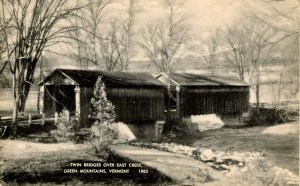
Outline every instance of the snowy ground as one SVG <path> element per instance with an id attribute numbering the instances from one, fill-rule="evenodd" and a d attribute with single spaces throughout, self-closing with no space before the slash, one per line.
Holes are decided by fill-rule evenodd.
<path id="1" fill-rule="evenodd" d="M 262 130 L 262 134 L 280 135 L 298 135 L 299 133 L 299 121 L 294 122 L 285 124 L 282 124 L 266 128 L 263 132 Z"/>
<path id="2" fill-rule="evenodd" d="M 223 128 L 215 130 L 209 131 L 204 132 L 200 134 L 198 139 L 193 139 L 189 140 L 189 143 L 194 146 L 200 148 L 208 148 L 217 150 L 221 150 L 226 152 L 230 151 L 245 152 L 249 151 L 252 152 L 258 152 L 264 155 L 265 158 L 271 162 L 276 166 L 286 169 L 298 175 L 299 173 L 299 125 L 298 121 L 296 122 L 288 123 L 269 127 L 263 126 L 259 127 L 247 128 L 235 129 Z"/>
<path id="3" fill-rule="evenodd" d="M 133 142 L 132 145 L 143 147 L 148 149 L 153 148 L 163 151 L 171 152 L 188 156 L 205 163 L 225 174 L 221 182 L 222 183 L 228 184 L 225 179 L 231 179 L 231 184 L 244 185 L 298 185 L 299 181 L 299 128 L 298 122 L 289 123 L 270 127 L 262 126 L 264 127 L 243 128 L 237 129 L 223 128 L 201 132 L 198 136 L 190 136 L 186 139 L 178 140 L 174 143 L 153 143 Z M 212 186 L 215 183 L 211 182 Z M 179 145 L 183 143 L 186 145 Z"/>
<path id="4" fill-rule="evenodd" d="M 1 153 L 4 158 L 10 158 L 19 159 L 24 158 L 31 157 L 35 154 L 42 153 L 51 153 L 68 151 L 72 151 L 81 150 L 88 147 L 86 145 L 69 143 L 49 144 L 38 143 L 34 143 L 25 141 L 17 140 L 2 140 L 1 142 L 0 140 Z"/>
<path id="5" fill-rule="evenodd" d="M 270 185 L 274 184 L 285 185 L 296 185 L 299 172 L 299 126 L 298 122 L 284 124 L 268 127 L 264 126 L 260 127 L 244 128 L 237 129 L 223 128 L 201 132 L 198 136 L 190 136 L 182 141 L 193 149 L 198 149 L 199 152 L 198 157 L 201 162 L 218 164 L 218 163 L 227 162 L 228 157 L 234 160 L 239 160 L 238 164 L 231 166 L 229 171 L 224 172 L 224 180 L 220 180 L 219 183 L 229 183 L 225 181 L 230 179 L 230 185 L 234 183 L 237 185 Z M 65 163 L 75 160 L 106 161 L 96 156 L 91 150 L 87 144 L 74 144 L 70 143 L 50 144 L 35 143 L 18 140 L 0 140 L 0 177 L 4 174 L 7 176 L 15 175 L 17 177 L 21 174 L 30 175 L 43 173 L 46 175 L 56 175 L 55 180 L 60 177 L 58 173 Z M 164 150 L 169 148 L 170 152 L 177 152 L 182 153 L 187 151 L 186 155 L 191 155 L 189 148 L 185 146 L 177 146 L 172 144 L 155 145 Z M 255 157 L 258 156 L 249 162 L 246 156 Z M 174 143 L 180 144 L 180 140 Z"/>

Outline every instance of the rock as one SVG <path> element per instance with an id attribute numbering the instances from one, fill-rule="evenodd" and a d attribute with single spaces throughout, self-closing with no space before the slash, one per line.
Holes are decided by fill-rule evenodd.
<path id="1" fill-rule="evenodd" d="M 223 160 L 219 158 L 217 158 L 216 161 L 216 163 L 220 164 L 223 163 Z"/>
<path id="2" fill-rule="evenodd" d="M 241 172 L 245 172 L 249 170 L 248 169 L 247 167 L 242 167 L 244 168 L 240 169 Z"/>
<path id="3" fill-rule="evenodd" d="M 207 149 L 205 150 L 201 153 L 200 158 L 202 161 L 213 161 L 214 157 L 214 154 L 212 150 L 211 149 Z"/>
<path id="4" fill-rule="evenodd" d="M 238 168 L 239 167 L 233 166 L 231 168 L 230 166 L 230 171 L 225 175 L 229 176 L 233 176 L 241 173 L 240 172 Z"/>
<path id="5" fill-rule="evenodd" d="M 200 179 L 199 181 L 203 183 L 205 183 L 213 181 L 214 179 L 211 175 L 210 177 L 209 171 L 206 169 L 198 169 L 197 173 L 198 177 L 196 178 Z"/>

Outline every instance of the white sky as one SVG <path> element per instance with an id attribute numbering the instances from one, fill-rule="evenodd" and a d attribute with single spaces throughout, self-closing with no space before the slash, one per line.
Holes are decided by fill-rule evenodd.
<path id="1" fill-rule="evenodd" d="M 298 0 L 286 0 L 267 2 L 268 0 L 185 0 L 182 9 L 182 15 L 188 17 L 187 21 L 191 31 L 190 32 L 192 39 L 195 44 L 201 44 L 200 38 L 209 35 L 212 31 L 218 27 L 221 27 L 232 24 L 234 20 L 239 18 L 244 9 L 248 9 L 249 5 L 255 9 L 266 12 L 270 10 L 271 5 L 275 6 L 280 9 L 281 8 L 292 7 L 298 4 Z M 165 19 L 165 10 L 162 4 L 163 0 L 137 0 L 138 3 L 135 23 L 135 34 L 138 35 L 142 28 L 147 24 Z M 128 0 L 116 0 L 111 6 L 106 14 L 121 20 L 127 15 L 126 11 Z M 142 52 L 138 51 L 134 57 L 134 60 L 144 60 L 145 58 Z"/>
<path id="2" fill-rule="evenodd" d="M 210 28 L 215 28 L 221 25 L 227 24 L 232 22 L 235 17 L 239 14 L 239 9 L 241 8 L 241 4 L 240 0 L 186 0 L 182 8 L 182 14 L 188 17 L 187 21 L 189 22 L 194 32 L 198 33 L 204 30 L 206 31 L 212 29 Z M 141 22 L 139 23 L 142 24 L 148 21 L 157 20 L 162 19 L 164 10 L 162 4 L 162 0 L 151 0 L 153 1 L 145 0 L 139 0 L 139 6 L 143 10 L 137 14 L 137 22 Z"/>

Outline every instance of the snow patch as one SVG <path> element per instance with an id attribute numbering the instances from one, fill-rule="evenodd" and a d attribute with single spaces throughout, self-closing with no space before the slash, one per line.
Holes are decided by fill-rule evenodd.
<path id="1" fill-rule="evenodd" d="M 205 115 L 192 115 L 191 118 L 191 125 L 196 125 L 198 131 L 199 129 L 200 133 L 202 131 L 204 131 L 212 129 L 217 129 L 223 127 L 224 125 L 223 121 L 215 114 L 209 114 Z"/>
<path id="2" fill-rule="evenodd" d="M 118 140 L 121 142 L 126 142 L 131 141 L 136 139 L 135 135 L 133 133 L 129 127 L 125 124 L 121 122 L 120 122 L 113 124 L 116 126 L 114 126 L 118 133 Z"/>

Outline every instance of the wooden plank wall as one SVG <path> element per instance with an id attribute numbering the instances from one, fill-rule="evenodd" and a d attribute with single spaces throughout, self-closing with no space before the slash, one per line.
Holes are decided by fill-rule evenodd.
<path id="1" fill-rule="evenodd" d="M 181 90 L 180 96 L 181 100 L 180 99 L 181 115 L 186 116 L 204 114 L 210 114 L 214 113 L 221 114 L 239 114 L 248 111 L 249 105 L 249 91 L 246 89 L 236 90 L 232 91 L 226 90 L 214 92 L 208 90 L 204 91 L 202 90 L 200 91 L 188 89 Z"/>
<path id="2" fill-rule="evenodd" d="M 164 88 L 108 88 L 107 91 L 108 99 L 112 101 L 113 105 L 115 106 L 115 110 L 117 115 L 117 120 L 119 121 L 128 122 L 149 121 L 164 120 Z"/>
<path id="3" fill-rule="evenodd" d="M 93 88 L 85 87 L 80 87 L 80 109 L 81 111 L 80 115 L 81 123 L 81 128 L 87 128 L 91 126 L 92 124 L 92 119 L 91 121 L 88 117 L 90 114 L 91 103 L 91 99 L 93 96 Z"/>
<path id="4" fill-rule="evenodd" d="M 161 88 L 112 88 L 108 87 L 106 88 L 108 100 L 110 100 L 115 107 L 115 111 L 117 116 L 116 121 L 121 121 L 126 123 L 133 122 L 149 121 L 164 120 L 164 90 Z M 81 115 L 80 113 L 81 121 L 81 128 L 86 127 L 90 127 L 93 121 L 88 118 L 88 116 L 90 113 L 91 103 L 91 99 L 93 95 L 93 88 L 85 87 L 80 87 L 80 95 Z"/>

